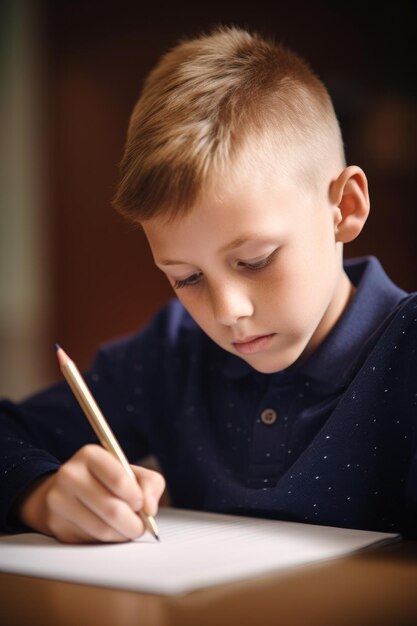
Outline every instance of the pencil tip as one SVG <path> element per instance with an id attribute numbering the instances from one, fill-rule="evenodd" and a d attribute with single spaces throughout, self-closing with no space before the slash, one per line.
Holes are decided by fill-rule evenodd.
<path id="1" fill-rule="evenodd" d="M 56 344 L 55 342 L 54 347 L 57 352 L 60 348 L 60 345 L 57 343 Z"/>
<path id="2" fill-rule="evenodd" d="M 155 534 L 155 537 L 158 542 L 160 542 L 160 539 L 158 534 Z"/>

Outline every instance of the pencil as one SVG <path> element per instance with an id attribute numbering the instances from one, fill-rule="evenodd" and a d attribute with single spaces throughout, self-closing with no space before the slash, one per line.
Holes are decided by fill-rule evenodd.
<path id="1" fill-rule="evenodd" d="M 76 365 L 57 343 L 55 346 L 60 368 L 67 382 L 85 414 L 100 442 L 102 446 L 118 459 L 126 472 L 133 481 L 136 482 L 136 477 L 124 453 L 105 418 L 93 397 Z M 154 536 L 159 542 L 159 536 L 156 524 L 154 518 L 140 510 L 139 514 L 145 526 Z"/>

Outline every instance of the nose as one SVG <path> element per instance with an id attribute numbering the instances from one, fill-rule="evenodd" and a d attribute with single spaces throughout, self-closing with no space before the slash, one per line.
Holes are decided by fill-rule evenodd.
<path id="1" fill-rule="evenodd" d="M 243 286 L 227 282 L 226 284 L 218 285 L 212 288 L 210 294 L 211 303 L 214 319 L 219 323 L 226 326 L 233 326 L 239 319 L 249 317 L 253 314 L 254 309 L 251 298 Z"/>

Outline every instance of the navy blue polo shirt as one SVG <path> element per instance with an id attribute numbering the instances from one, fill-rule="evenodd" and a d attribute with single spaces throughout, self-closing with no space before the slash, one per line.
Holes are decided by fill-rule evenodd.
<path id="1" fill-rule="evenodd" d="M 250 485 L 254 487 L 266 486 L 275 482 L 309 444 L 326 421 L 350 380 L 356 364 L 375 331 L 398 303 L 406 296 L 406 292 L 396 286 L 387 276 L 375 257 L 344 262 L 345 269 L 352 283 L 357 287 L 357 291 L 346 311 L 325 340 L 302 366 L 294 366 L 268 376 L 253 430 Z M 238 378 L 250 374 L 252 369 L 246 362 L 231 356 L 225 369 L 225 377 Z M 255 375 L 256 380 L 264 377 Z"/>
<path id="2" fill-rule="evenodd" d="M 173 506 L 360 528 L 413 532 L 417 527 L 417 464 L 416 457 L 417 389 L 416 364 L 417 297 L 394 286 L 375 257 L 345 261 L 345 269 L 357 290 L 339 321 L 319 347 L 304 363 L 270 375 L 256 372 L 247 363 L 217 346 L 202 332 L 176 299 L 163 308 L 143 331 L 102 346 L 85 378 L 131 462 L 138 462 L 148 454 L 156 455 L 167 482 Z M 55 470 L 84 444 L 97 440 L 65 382 L 17 404 L 5 401 L 0 406 L 0 506 L 2 529 L 13 532 L 21 527 L 8 515 L 16 498 L 36 477 Z"/>

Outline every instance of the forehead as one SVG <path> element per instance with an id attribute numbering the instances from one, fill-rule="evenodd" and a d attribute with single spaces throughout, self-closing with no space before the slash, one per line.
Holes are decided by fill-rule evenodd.
<path id="1" fill-rule="evenodd" d="M 271 233 L 284 233 L 305 221 L 306 212 L 311 212 L 311 198 L 290 180 L 275 178 L 260 171 L 232 178 L 215 188 L 204 196 L 190 212 L 183 216 L 170 220 L 163 216 L 158 216 L 143 223 L 143 228 L 155 257 L 162 258 L 180 258 L 184 250 L 191 247 L 203 249 L 211 242 L 218 250 L 237 245 L 245 240 L 268 238 Z"/>

